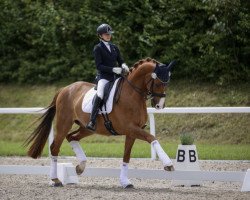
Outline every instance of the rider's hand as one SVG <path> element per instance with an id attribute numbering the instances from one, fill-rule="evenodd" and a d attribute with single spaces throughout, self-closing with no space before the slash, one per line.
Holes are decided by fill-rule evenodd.
<path id="1" fill-rule="evenodd" d="M 123 63 L 122 66 L 122 68 L 126 71 L 124 72 L 129 72 L 129 67 L 125 64 L 127 63 Z"/>
<path id="2" fill-rule="evenodd" d="M 114 73 L 119 74 L 123 73 L 122 72 L 122 68 L 118 67 L 115 67 L 112 69 Z"/>

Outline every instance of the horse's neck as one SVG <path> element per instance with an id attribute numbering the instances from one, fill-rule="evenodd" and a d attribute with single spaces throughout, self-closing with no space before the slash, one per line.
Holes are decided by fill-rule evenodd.
<path id="1" fill-rule="evenodd" d="M 132 84 L 138 88 L 140 88 L 143 93 L 147 92 L 147 84 L 146 86 L 147 81 L 146 78 L 150 76 L 146 76 L 152 73 L 153 69 L 153 68 L 155 64 L 151 63 L 145 63 L 140 66 L 133 72 L 132 72 L 128 78 L 128 79 Z"/>
<path id="2" fill-rule="evenodd" d="M 120 98 L 120 106 L 124 108 L 125 110 L 129 110 L 129 111 L 134 113 L 136 115 L 138 114 L 139 116 L 142 112 L 145 113 L 146 111 L 146 99 L 132 88 L 132 87 L 129 83 L 125 81 L 123 85 L 122 92 Z"/>
<path id="3" fill-rule="evenodd" d="M 145 79 L 147 76 L 152 70 L 149 65 L 148 68 L 144 68 L 136 69 L 136 71 L 131 73 L 128 77 L 127 76 L 128 81 L 125 81 L 123 87 L 122 92 L 123 90 L 123 96 L 122 98 L 126 100 L 127 104 L 125 105 L 134 109 L 142 108 L 146 110 L 146 101 L 145 97 L 147 92 L 146 80 Z"/>

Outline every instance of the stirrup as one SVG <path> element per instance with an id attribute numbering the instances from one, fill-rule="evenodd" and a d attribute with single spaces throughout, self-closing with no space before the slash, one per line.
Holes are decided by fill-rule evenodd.
<path id="1" fill-rule="evenodd" d="M 95 129 L 95 125 L 91 120 L 86 126 L 86 128 L 90 130 L 95 131 L 96 127 Z"/>

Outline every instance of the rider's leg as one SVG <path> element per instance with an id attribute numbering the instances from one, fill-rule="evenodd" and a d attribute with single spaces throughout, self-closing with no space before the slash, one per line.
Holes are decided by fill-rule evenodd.
<path id="1" fill-rule="evenodd" d="M 99 109 L 102 99 L 96 95 L 95 95 L 93 103 L 92 111 L 90 115 L 90 121 L 87 125 L 86 128 L 88 128 L 90 130 L 95 131 L 95 125 L 97 116 Z"/>
<path id="2" fill-rule="evenodd" d="M 94 98 L 93 106 L 92 111 L 90 115 L 90 121 L 87 125 L 86 128 L 90 129 L 91 130 L 95 131 L 95 128 L 96 120 L 100 105 L 102 101 L 104 94 L 104 88 L 107 82 L 108 83 L 109 81 L 105 79 L 101 79 L 98 81 L 97 92 L 97 93 L 95 97 Z"/>

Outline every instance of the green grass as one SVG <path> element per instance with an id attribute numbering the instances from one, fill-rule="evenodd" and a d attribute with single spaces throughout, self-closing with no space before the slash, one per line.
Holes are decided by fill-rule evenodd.
<path id="1" fill-rule="evenodd" d="M 197 144 L 198 158 L 204 160 L 250 160 L 250 145 L 221 145 L 201 144 Z M 124 143 L 117 142 L 115 143 L 83 143 L 82 141 L 81 145 L 85 152 L 88 157 L 107 157 L 122 158 L 123 154 Z M 22 143 L 18 142 L 7 142 L 0 141 L 0 156 L 25 156 L 27 149 L 22 146 Z M 150 145 L 144 142 L 137 141 L 134 146 L 132 152 L 132 158 L 148 158 L 151 156 L 150 151 Z M 168 154 L 171 158 L 175 158 L 177 149 L 178 143 L 162 143 L 163 148 Z M 75 156 L 70 146 L 67 142 L 64 142 L 63 146 L 62 144 L 60 155 L 63 156 Z M 46 145 L 44 149 L 43 156 L 48 156 L 48 146 Z"/>
<path id="2" fill-rule="evenodd" d="M 194 135 L 198 150 L 200 159 L 249 159 L 250 153 L 249 145 L 250 143 L 250 114 L 155 114 L 156 126 L 156 133 L 157 137 L 162 144 L 166 144 L 169 146 L 164 147 L 168 150 L 171 157 L 175 156 L 176 146 L 180 143 L 179 138 L 180 134 L 184 132 L 188 132 Z M 198 84 L 187 81 L 172 81 L 169 86 L 167 92 L 166 106 L 171 107 L 208 106 L 250 106 L 250 88 L 248 83 L 223 87 L 205 83 Z M 46 107 L 51 101 L 55 93 L 63 85 L 63 83 L 51 85 L 26 85 L 0 84 L 0 107 Z M 0 155 L 25 155 L 25 149 L 20 148 L 20 145 L 34 129 L 37 124 L 30 126 L 39 116 L 22 114 L 20 115 L 12 115 L 0 114 Z M 89 156 L 122 157 L 124 137 L 114 137 L 92 136 L 85 139 L 83 145 Z M 149 145 L 142 143 L 136 143 L 133 153 L 133 157 L 149 157 L 150 154 Z M 71 150 L 68 144 L 64 144 L 61 153 L 65 155 L 72 155 Z M 149 126 L 145 129 L 149 132 Z"/>

